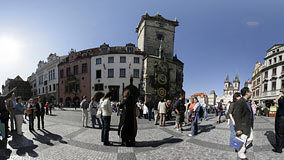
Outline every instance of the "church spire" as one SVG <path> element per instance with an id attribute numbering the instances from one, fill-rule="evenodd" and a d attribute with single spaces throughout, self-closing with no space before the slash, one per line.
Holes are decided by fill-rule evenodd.
<path id="1" fill-rule="evenodd" d="M 229 82 L 229 75 L 227 74 L 226 78 L 225 83 Z"/>
<path id="2" fill-rule="evenodd" d="M 239 77 L 239 75 L 237 71 L 234 82 L 240 82 Z"/>

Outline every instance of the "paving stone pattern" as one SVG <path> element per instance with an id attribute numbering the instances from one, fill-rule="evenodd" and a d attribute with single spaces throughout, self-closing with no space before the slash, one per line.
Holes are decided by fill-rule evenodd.
<path id="1" fill-rule="evenodd" d="M 226 160 L 237 159 L 237 154 L 228 146 L 229 142 L 229 136 L 230 132 L 228 123 L 216 124 L 216 117 L 211 114 L 208 121 L 202 121 L 199 125 L 199 131 L 197 136 L 189 137 L 186 135 L 191 132 L 191 126 L 185 126 L 183 132 L 177 131 L 174 127 L 174 121 L 167 121 L 165 127 L 161 127 L 153 124 L 155 122 L 144 119 L 138 119 L 138 133 L 136 139 L 136 147 L 123 147 L 118 144 L 120 140 L 117 134 L 117 130 L 119 118 L 114 113 L 111 120 L 110 141 L 114 142 L 114 146 L 103 146 L 101 142 L 101 130 L 97 128 L 86 128 L 82 127 L 81 114 L 79 110 L 75 111 L 72 109 L 67 109 L 63 111 L 57 110 L 53 112 L 53 116 L 45 115 L 45 130 L 37 130 L 35 134 L 28 131 L 28 124 L 23 125 L 24 136 L 13 135 L 8 141 L 7 150 L 0 149 L 0 159 L 17 159 L 66 160 L 86 160 L 90 159 L 113 160 L 162 160 L 211 159 L 219 159 Z M 276 154 L 271 151 L 272 147 L 275 143 L 274 132 L 274 118 L 264 117 L 257 117 L 255 121 L 254 136 L 253 146 L 247 150 L 247 155 L 249 159 L 261 159 L 266 160 L 270 159 L 277 160 L 283 159 L 283 154 Z M 35 126 L 37 126 L 37 120 L 35 120 Z"/>

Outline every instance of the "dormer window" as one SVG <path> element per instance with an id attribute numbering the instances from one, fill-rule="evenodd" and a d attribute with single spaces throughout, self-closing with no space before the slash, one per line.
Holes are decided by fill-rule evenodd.
<path id="1" fill-rule="evenodd" d="M 101 52 L 105 53 L 109 53 L 108 52 L 109 45 L 105 43 L 104 44 L 100 46 Z"/>
<path id="2" fill-rule="evenodd" d="M 101 49 L 103 53 L 107 53 L 108 49 L 107 48 L 103 48 Z"/>
<path id="3" fill-rule="evenodd" d="M 133 47 L 127 47 L 127 52 L 132 53 L 133 53 L 134 50 Z"/>

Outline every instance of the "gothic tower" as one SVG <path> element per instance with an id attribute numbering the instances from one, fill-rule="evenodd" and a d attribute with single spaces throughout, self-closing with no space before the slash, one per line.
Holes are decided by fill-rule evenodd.
<path id="1" fill-rule="evenodd" d="M 173 59 L 174 45 L 175 32 L 175 28 L 179 25 L 178 21 L 175 19 L 174 21 L 163 18 L 161 15 L 157 14 L 154 16 L 150 16 L 146 12 L 141 18 L 141 19 L 136 29 L 136 31 L 138 35 L 138 48 L 146 53 L 146 55 L 153 55 L 158 57 L 162 57 L 166 59 Z"/>
<path id="2" fill-rule="evenodd" d="M 236 92 L 240 90 L 240 82 L 238 73 L 237 73 L 233 82 L 234 88 L 234 92 Z"/>
<path id="3" fill-rule="evenodd" d="M 228 90 L 230 86 L 229 75 L 227 75 L 226 80 L 224 82 L 224 91 L 223 95 L 227 95 L 228 94 Z"/>

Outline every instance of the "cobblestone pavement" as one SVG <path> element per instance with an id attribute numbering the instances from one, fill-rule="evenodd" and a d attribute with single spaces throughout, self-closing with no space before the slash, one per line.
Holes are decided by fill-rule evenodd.
<path id="1" fill-rule="evenodd" d="M 15 135 L 9 138 L 8 146 L 8 150 L 0 150 L 0 159 L 50 159 L 54 160 L 61 159 L 72 160 L 97 159 L 126 160 L 130 159 L 145 160 L 151 159 L 155 160 L 164 159 L 174 160 L 185 159 L 237 159 L 237 154 L 228 146 L 230 130 L 226 123 L 216 124 L 216 117 L 210 114 L 209 120 L 201 122 L 198 135 L 194 137 L 188 137 L 187 134 L 190 133 L 190 126 L 184 127 L 185 131 L 181 132 L 174 129 L 174 121 L 167 121 L 165 127 L 153 125 L 153 121 L 149 121 L 144 119 L 139 119 L 138 124 L 137 147 L 130 148 L 118 146 L 119 139 L 117 135 L 118 118 L 114 113 L 111 122 L 110 141 L 114 142 L 114 146 L 103 146 L 100 141 L 101 129 L 85 128 L 82 127 L 81 116 L 81 111 L 67 110 L 63 111 L 53 111 L 54 116 L 45 115 L 45 130 L 38 130 L 33 134 L 28 131 L 28 124 L 23 125 L 24 136 L 20 137 Z M 274 118 L 262 117 L 257 117 L 255 121 L 254 138 L 253 146 L 247 150 L 248 159 L 257 159 L 272 160 L 283 159 L 283 154 L 277 154 L 271 151 L 273 143 L 275 145 L 274 132 Z M 37 126 L 37 120 L 35 120 L 35 126 Z"/>

